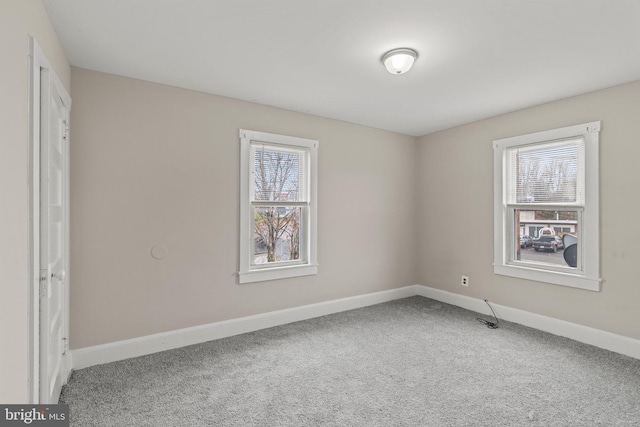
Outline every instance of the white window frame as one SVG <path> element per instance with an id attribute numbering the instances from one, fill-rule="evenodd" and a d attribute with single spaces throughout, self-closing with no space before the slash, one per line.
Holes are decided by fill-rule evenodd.
<path id="1" fill-rule="evenodd" d="M 501 139 L 493 141 L 494 159 L 494 273 L 508 276 L 595 291 L 601 291 L 600 264 L 599 202 L 599 141 L 600 121 Z M 553 267 L 546 264 L 515 261 L 514 256 L 516 250 L 514 205 L 507 206 L 506 189 L 506 157 L 507 149 L 517 146 L 547 143 L 568 138 L 582 138 L 585 145 L 585 204 L 577 208 L 578 214 L 578 268 L 562 267 Z M 526 205 L 519 205 L 515 208 L 526 209 Z M 564 210 L 573 210 L 565 206 L 560 206 Z"/>
<path id="2" fill-rule="evenodd" d="M 310 139 L 249 130 L 240 129 L 239 133 L 241 148 L 240 163 L 240 241 L 239 284 L 295 277 L 317 274 L 318 267 L 317 260 L 317 156 L 319 141 Z M 279 263 L 273 266 L 258 265 L 252 264 L 254 245 L 254 222 L 251 196 L 252 182 L 252 174 L 254 165 L 251 153 L 251 142 L 259 141 L 266 144 L 282 146 L 283 148 L 306 149 L 309 153 L 309 199 L 304 209 L 306 213 L 301 220 L 301 252 L 305 255 L 303 260 Z"/>

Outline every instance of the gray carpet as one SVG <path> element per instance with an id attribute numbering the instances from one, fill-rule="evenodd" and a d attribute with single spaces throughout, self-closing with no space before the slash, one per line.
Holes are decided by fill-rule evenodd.
<path id="1" fill-rule="evenodd" d="M 477 313 L 417 296 L 400 300 L 133 359 L 75 371 L 60 400 L 70 405 L 72 426 L 640 426 L 640 360 L 631 358 L 501 320 L 499 329 L 491 330 L 476 321 Z"/>

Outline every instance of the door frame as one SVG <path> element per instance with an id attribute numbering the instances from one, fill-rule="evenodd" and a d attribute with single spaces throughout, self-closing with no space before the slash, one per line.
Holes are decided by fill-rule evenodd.
<path id="1" fill-rule="evenodd" d="M 28 145 L 29 157 L 29 235 L 28 332 L 28 398 L 30 403 L 36 404 L 40 403 L 40 392 L 42 385 L 40 381 L 40 232 L 40 151 L 41 136 L 40 132 L 41 116 L 41 78 L 42 70 L 46 70 L 49 76 L 49 84 L 55 85 L 69 113 L 71 108 L 71 98 L 59 79 L 36 40 L 30 35 L 29 40 L 29 137 Z M 69 279 L 66 283 L 63 318 L 65 336 L 69 337 Z M 70 352 L 63 356 L 62 374 L 67 378 L 71 372 L 72 364 Z M 66 209 L 64 221 L 67 226 L 64 238 L 66 255 L 68 258 L 69 238 L 69 209 Z M 66 186 L 69 182 L 68 166 L 65 174 Z"/>

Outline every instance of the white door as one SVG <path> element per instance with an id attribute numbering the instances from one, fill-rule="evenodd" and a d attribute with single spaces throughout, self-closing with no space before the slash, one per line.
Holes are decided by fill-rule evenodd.
<path id="1" fill-rule="evenodd" d="M 67 316 L 69 255 L 68 248 L 69 223 L 68 225 L 69 156 L 68 131 L 69 110 L 52 78 L 50 70 L 42 69 L 40 91 L 40 250 L 40 349 L 39 353 L 40 403 L 57 403 L 59 398 L 62 386 L 66 380 L 66 369 L 64 369 L 64 356 L 67 351 Z"/>

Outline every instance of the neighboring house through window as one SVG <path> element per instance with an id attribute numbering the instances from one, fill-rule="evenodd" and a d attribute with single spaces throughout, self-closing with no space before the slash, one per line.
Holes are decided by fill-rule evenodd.
<path id="1" fill-rule="evenodd" d="M 241 178 L 240 261 L 239 282 L 244 283 L 317 274 L 317 228 L 316 224 L 317 208 L 317 153 L 319 142 L 315 140 L 240 129 L 241 155 Z"/>
<path id="2" fill-rule="evenodd" d="M 497 140 L 493 142 L 494 156 L 494 273 L 597 291 L 600 291 L 599 253 L 599 141 L 600 121 Z M 520 237 L 527 234 L 535 239 L 531 248 L 521 244 Z M 568 248 L 561 247 L 563 240 Z M 573 254 L 571 263 L 567 256 Z"/>

